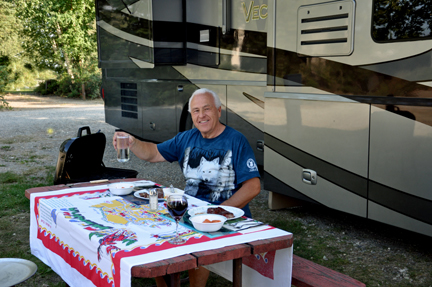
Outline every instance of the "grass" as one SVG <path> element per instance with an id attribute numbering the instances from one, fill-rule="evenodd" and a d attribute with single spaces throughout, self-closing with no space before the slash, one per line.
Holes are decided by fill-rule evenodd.
<path id="1" fill-rule="evenodd" d="M 0 144 L 10 145 L 12 144 L 21 143 L 25 143 L 34 141 L 34 138 L 27 136 L 21 135 L 10 138 L 5 138 L 0 139 Z"/>
<path id="2" fill-rule="evenodd" d="M 41 186 L 52 185 L 54 172 L 52 168 L 49 168 L 46 177 L 44 178 L 21 175 L 10 172 L 0 173 L 0 196 L 2 199 L 0 202 L 0 217 L 7 216 L 12 216 L 16 214 L 25 212 L 29 212 L 29 201 L 24 195 L 23 191 L 30 188 L 35 187 Z"/>
<path id="3" fill-rule="evenodd" d="M 40 283 L 46 279 L 47 283 L 45 286 L 57 287 L 66 286 L 56 274 L 46 265 L 37 258 L 31 254 L 29 243 L 29 216 L 30 212 L 29 201 L 24 195 L 24 190 L 34 187 L 52 185 L 54 173 L 54 167 L 45 167 L 47 171 L 46 176 L 42 177 L 36 177 L 24 174 L 23 175 L 10 172 L 0 173 L 0 195 L 1 199 L 0 204 L 0 257 L 5 258 L 20 258 L 29 260 L 37 264 L 38 269 L 36 275 L 25 282 L 14 286 L 41 286 Z M 56 282 L 52 283 L 52 276 L 57 277 Z"/>
<path id="4" fill-rule="evenodd" d="M 0 139 L 0 143 L 5 144 L 13 144 L 14 142 L 14 140 L 12 139 Z"/>

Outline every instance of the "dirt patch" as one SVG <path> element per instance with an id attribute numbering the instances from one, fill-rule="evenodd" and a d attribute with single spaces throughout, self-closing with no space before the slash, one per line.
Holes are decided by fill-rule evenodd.
<path id="1" fill-rule="evenodd" d="M 430 246 L 431 238 L 322 207 L 311 205 L 295 208 L 272 211 L 268 209 L 268 192 L 264 190 L 251 202 L 251 209 L 254 217 L 265 222 L 289 222 L 289 231 L 294 230 L 294 254 L 300 252 L 303 257 L 348 275 L 371 286 L 432 286 L 432 250 Z M 100 129 L 107 137 L 104 159 L 106 166 L 139 170 L 139 178 L 146 178 L 168 186 L 172 183 L 175 187 L 184 188 L 183 176 L 177 163 L 150 164 L 142 161 L 133 156 L 127 164 L 117 163 L 110 141 L 115 128 L 104 122 L 103 100 L 86 101 L 53 97 L 23 96 L 9 95 L 5 97 L 14 110 L 0 112 L 0 172 L 10 171 L 31 176 L 40 176 L 53 171 L 56 165 L 60 145 L 65 140 L 75 136 L 79 127 L 89 125 L 94 133 Z M 26 212 L 9 218 L 0 218 L 9 222 L 8 230 L 1 230 L 0 243 L 5 240 L 17 240 L 19 248 L 23 248 L 23 252 L 30 252 L 28 238 L 29 216 Z M 16 286 L 52 286 L 62 282 L 60 278 L 48 270 L 43 270 L 30 280 Z"/>
<path id="2" fill-rule="evenodd" d="M 27 109 L 47 109 L 72 107 L 83 106 L 88 106 L 98 104 L 103 105 L 103 101 L 99 98 L 94 100 L 84 100 L 76 98 L 70 98 L 55 96 L 46 96 L 28 95 L 26 94 L 22 95 L 10 94 L 5 95 L 5 99 L 9 104 L 10 107 L 15 111 L 19 111 Z"/>

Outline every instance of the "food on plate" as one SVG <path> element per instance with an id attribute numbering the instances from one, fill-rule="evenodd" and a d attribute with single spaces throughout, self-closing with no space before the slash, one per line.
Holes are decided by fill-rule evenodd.
<path id="1" fill-rule="evenodd" d="M 212 220 L 206 219 L 202 222 L 205 223 L 217 223 L 222 221 L 219 220 Z"/>
<path id="2" fill-rule="evenodd" d="M 158 199 L 160 199 L 164 198 L 164 193 L 162 188 L 156 188 L 158 195 Z M 147 192 L 141 192 L 143 193 L 139 193 L 139 196 L 143 197 L 147 199 L 149 198 L 149 193 Z"/>
<path id="3" fill-rule="evenodd" d="M 234 218 L 234 214 L 220 207 L 210 207 L 207 209 L 207 213 L 210 214 L 216 214 L 224 216 L 228 219 L 233 218 Z"/>

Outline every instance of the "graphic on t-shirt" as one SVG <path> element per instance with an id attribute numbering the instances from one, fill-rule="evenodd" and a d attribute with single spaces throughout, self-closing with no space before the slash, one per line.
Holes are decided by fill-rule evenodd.
<path id="1" fill-rule="evenodd" d="M 198 148 L 191 149 L 190 147 L 185 150 L 185 153 L 183 163 L 183 170 L 186 180 L 185 192 L 190 195 L 205 199 L 206 200 L 212 202 L 216 202 L 225 200 L 232 196 L 232 193 L 235 187 L 234 183 L 235 175 L 232 164 L 232 151 L 214 150 L 206 150 Z"/>

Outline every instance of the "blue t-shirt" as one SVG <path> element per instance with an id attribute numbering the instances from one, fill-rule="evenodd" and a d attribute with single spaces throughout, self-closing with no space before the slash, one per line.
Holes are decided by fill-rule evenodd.
<path id="1" fill-rule="evenodd" d="M 260 177 L 253 151 L 246 139 L 241 133 L 230 127 L 226 126 L 223 132 L 215 138 L 209 139 L 203 138 L 198 129 L 193 129 L 177 134 L 174 138 L 157 145 L 160 154 L 169 162 L 178 161 L 185 177 L 186 181 L 185 193 L 203 200 L 218 205 L 230 197 L 241 187 L 241 183 L 249 179 L 256 177 Z M 248 205 L 243 208 L 246 216 L 251 217 L 250 211 Z"/>

